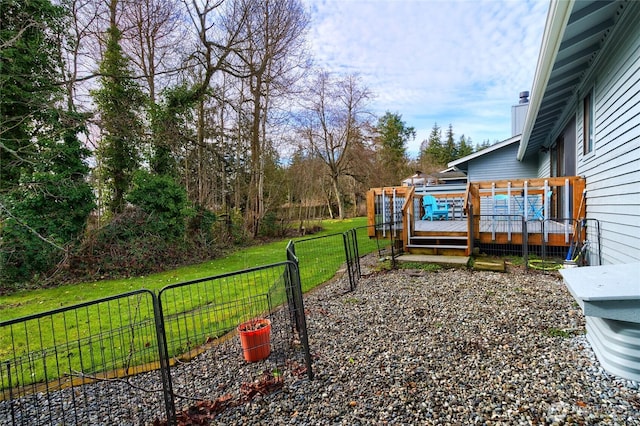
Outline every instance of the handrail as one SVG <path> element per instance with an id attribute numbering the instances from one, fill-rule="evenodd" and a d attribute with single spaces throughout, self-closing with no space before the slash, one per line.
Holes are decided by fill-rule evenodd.
<path id="1" fill-rule="evenodd" d="M 401 209 L 403 213 L 403 216 L 406 212 L 407 206 L 409 202 L 413 203 L 413 198 L 415 191 L 415 187 L 411 186 L 413 187 L 407 187 L 411 189 L 405 194 L 405 201 Z"/>
<path id="2" fill-rule="evenodd" d="M 468 209 L 470 193 L 471 191 L 471 182 L 468 182 L 463 201 L 463 205 L 464 213 L 468 215 L 469 211 Z"/>

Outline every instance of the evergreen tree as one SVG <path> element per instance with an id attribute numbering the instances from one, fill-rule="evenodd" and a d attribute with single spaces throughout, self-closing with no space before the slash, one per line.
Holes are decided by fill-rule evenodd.
<path id="1" fill-rule="evenodd" d="M 465 138 L 465 135 L 461 135 L 457 146 L 456 153 L 456 159 L 458 159 L 466 156 L 472 154 L 474 150 L 471 138 Z"/>
<path id="2" fill-rule="evenodd" d="M 442 158 L 441 162 L 443 166 L 447 164 L 455 159 L 459 157 L 457 151 L 457 145 L 454 138 L 454 134 L 452 124 L 449 125 L 446 135 L 446 140 L 444 144 L 444 150 L 443 148 Z"/>
<path id="3" fill-rule="evenodd" d="M 37 145 L 32 142 L 44 130 L 37 124 L 45 121 L 53 102 L 60 93 L 59 88 L 56 84 L 59 80 L 55 63 L 52 59 L 56 56 L 56 41 L 53 34 L 60 25 L 62 9 L 52 5 L 49 0 L 26 0 L 22 1 L 0 0 L 0 166 L 0 193 L 7 191 L 19 182 L 22 171 L 30 169 L 37 157 Z"/>
<path id="4" fill-rule="evenodd" d="M 64 10 L 44 0 L 1 1 L 2 21 L 0 32 L 0 186 L 0 287 L 12 287 L 19 282 L 27 281 L 52 270 L 68 251 L 68 247 L 82 234 L 89 214 L 94 206 L 92 192 L 86 181 L 88 167 L 84 162 L 89 153 L 76 136 L 84 129 L 85 117 L 61 110 L 62 91 L 57 40 L 62 39 Z"/>
<path id="5" fill-rule="evenodd" d="M 415 139 L 415 129 L 406 125 L 402 120 L 402 116 L 398 114 L 393 114 L 387 111 L 383 116 L 379 118 L 376 127 L 377 136 L 375 141 L 379 147 L 380 158 L 385 177 L 383 184 L 390 185 L 397 185 L 402 178 L 408 173 L 408 160 L 406 152 L 406 145 L 409 140 Z"/>
<path id="6" fill-rule="evenodd" d="M 132 78 L 128 60 L 121 49 L 121 32 L 113 22 L 107 32 L 106 48 L 100 67 L 100 88 L 92 93 L 99 111 L 102 134 L 97 153 L 100 164 L 100 178 L 110 192 L 108 207 L 112 213 L 122 212 L 125 205 L 125 196 L 130 187 L 133 175 L 139 167 L 142 138 L 142 122 L 139 115 L 145 105 L 145 99 L 138 85 Z"/>
<path id="7" fill-rule="evenodd" d="M 435 122 L 424 148 L 421 153 L 421 163 L 423 164 L 427 163 L 433 166 L 440 166 L 444 164 L 444 147 L 442 141 L 442 136 L 441 129 Z"/>
<path id="8" fill-rule="evenodd" d="M 477 152 L 482 150 L 491 146 L 491 144 L 489 140 L 487 139 L 488 140 L 484 140 L 481 144 L 477 145 L 475 151 Z"/>
<path id="9" fill-rule="evenodd" d="M 163 101 L 152 106 L 150 116 L 153 144 L 149 161 L 151 172 L 155 174 L 178 177 L 178 165 L 173 152 L 177 141 L 188 140 L 194 140 L 195 136 L 187 124 L 194 120 L 193 108 L 197 101 L 193 99 L 193 90 L 188 89 L 184 84 L 176 87 L 166 89 L 163 94 Z"/>

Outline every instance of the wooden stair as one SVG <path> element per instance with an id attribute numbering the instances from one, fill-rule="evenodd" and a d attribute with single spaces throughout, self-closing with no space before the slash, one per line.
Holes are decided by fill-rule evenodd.
<path id="1" fill-rule="evenodd" d="M 406 247 L 408 252 L 412 254 L 435 255 L 458 256 L 468 256 L 468 239 L 466 233 L 462 232 L 416 232 L 416 235 L 411 236 Z"/>

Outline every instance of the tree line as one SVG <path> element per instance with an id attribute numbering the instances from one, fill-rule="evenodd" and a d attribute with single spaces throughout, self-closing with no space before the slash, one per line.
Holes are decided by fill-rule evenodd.
<path id="1" fill-rule="evenodd" d="M 216 256 L 226 245 L 276 233 L 279 219 L 307 221 L 313 213 L 308 207 L 321 205 L 332 218 L 362 213 L 364 194 L 369 187 L 396 185 L 415 168 L 434 169 L 473 151 L 470 138 L 453 141 L 452 125 L 443 139 L 436 124 L 429 139 L 422 144 L 420 159 L 409 160 L 406 145 L 416 134 L 398 112 L 376 117 L 370 111 L 371 92 L 356 75 L 337 75 L 315 67 L 307 49 L 308 13 L 299 0 L 0 0 L 0 275 L 0 288 L 8 289 L 25 282 L 59 282 L 80 275 L 83 279 L 154 271 L 160 268 Z"/>

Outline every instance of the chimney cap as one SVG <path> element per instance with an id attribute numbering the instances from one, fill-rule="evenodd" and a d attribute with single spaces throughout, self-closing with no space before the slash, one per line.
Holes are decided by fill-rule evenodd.
<path id="1" fill-rule="evenodd" d="M 520 102 L 519 100 L 520 105 L 521 104 L 524 104 L 529 102 L 529 91 L 523 91 L 519 93 Z"/>

